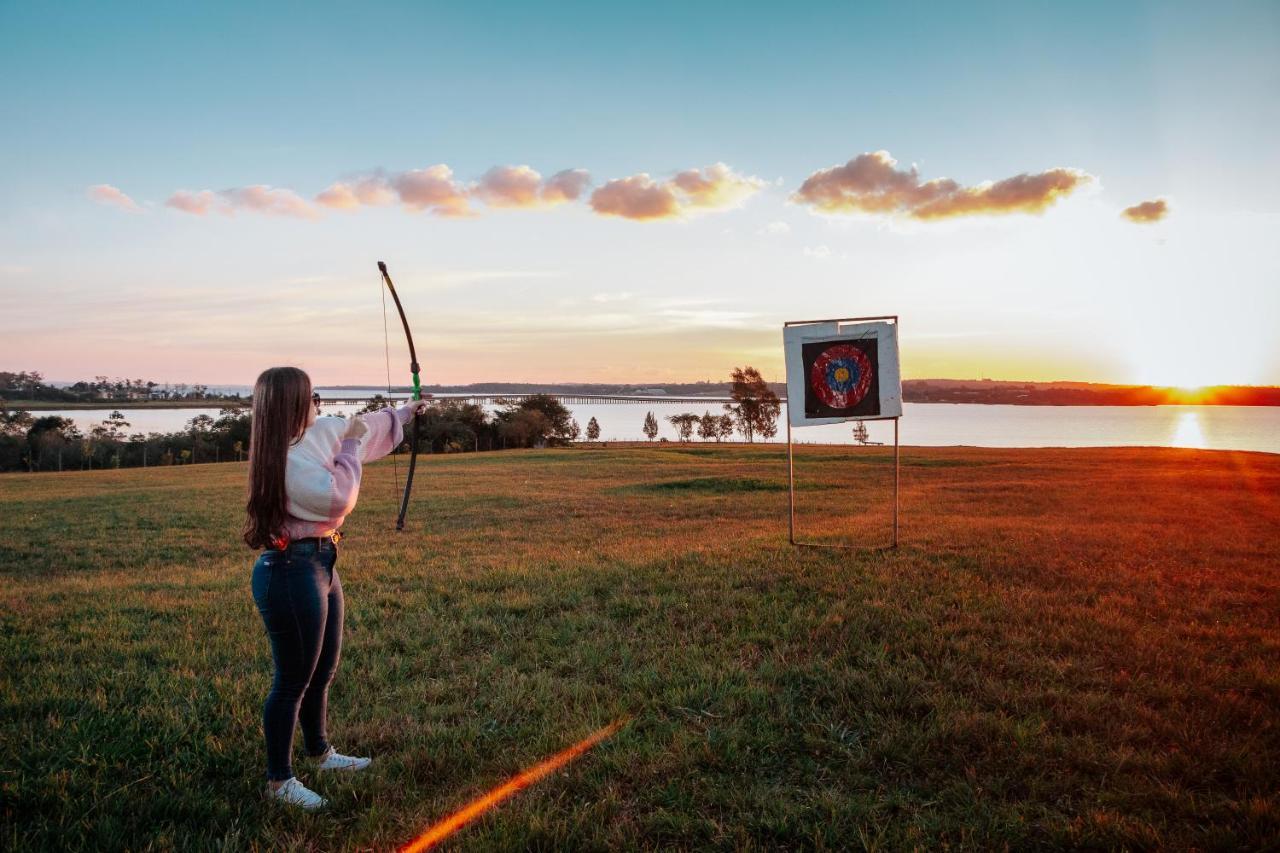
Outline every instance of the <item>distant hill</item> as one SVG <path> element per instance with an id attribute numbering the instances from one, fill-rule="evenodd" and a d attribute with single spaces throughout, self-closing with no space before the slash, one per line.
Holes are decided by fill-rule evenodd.
<path id="1" fill-rule="evenodd" d="M 1027 382 L 992 380 L 915 379 L 903 381 L 904 401 L 916 403 L 977 403 L 982 404 L 1128 406 L 1176 404 L 1280 406 L 1280 386 L 1215 386 L 1191 390 L 1168 387 L 1075 382 Z M 490 382 L 461 385 L 423 385 L 424 393 L 441 394 L 517 394 L 540 393 L 624 396 L 723 397 L 730 393 L 730 382 L 701 381 L 689 383 L 516 383 Z M 776 382 L 769 385 L 781 398 L 786 396 L 785 383 Z M 324 386 L 336 390 L 368 390 L 368 386 Z"/>

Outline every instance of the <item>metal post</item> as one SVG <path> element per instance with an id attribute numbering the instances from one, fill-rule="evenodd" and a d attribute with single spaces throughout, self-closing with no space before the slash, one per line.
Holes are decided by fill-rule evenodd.
<path id="1" fill-rule="evenodd" d="M 789 402 L 788 402 L 787 425 L 788 461 L 789 473 L 788 477 L 789 483 L 789 538 L 790 544 L 795 545 L 794 482 L 794 460 L 792 440 L 792 430 L 790 422 Z"/>
<path id="2" fill-rule="evenodd" d="M 899 424 L 900 418 L 894 418 L 894 460 L 895 464 L 894 479 L 893 537 L 892 547 L 897 548 L 898 544 L 899 514 L 900 455 L 899 434 Z"/>

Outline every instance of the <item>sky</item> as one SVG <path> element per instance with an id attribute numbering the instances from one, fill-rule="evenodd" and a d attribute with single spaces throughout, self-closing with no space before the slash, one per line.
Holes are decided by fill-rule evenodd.
<path id="1" fill-rule="evenodd" d="M 106 375 L 169 382 L 248 383 L 268 365 L 298 364 L 319 384 L 407 382 L 404 334 L 385 323 L 376 261 L 386 260 L 408 313 L 426 383 L 719 381 L 747 363 L 781 381 L 783 321 L 886 314 L 899 316 L 903 376 L 1169 384 L 1280 384 L 1280 4 L 1258 3 L 767 4 L 763 3 L 37 4 L 0 2 L 0 370 L 37 370 L 55 381 Z"/>

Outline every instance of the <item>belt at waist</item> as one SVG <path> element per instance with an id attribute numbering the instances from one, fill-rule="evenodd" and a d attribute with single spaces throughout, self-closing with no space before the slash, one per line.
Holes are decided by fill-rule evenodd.
<path id="1" fill-rule="evenodd" d="M 266 550 L 285 551 L 314 551 L 336 550 L 337 543 L 344 537 L 340 531 L 335 531 L 326 536 L 310 537 L 303 537 L 285 542 L 277 543 L 281 547 L 273 547 Z"/>

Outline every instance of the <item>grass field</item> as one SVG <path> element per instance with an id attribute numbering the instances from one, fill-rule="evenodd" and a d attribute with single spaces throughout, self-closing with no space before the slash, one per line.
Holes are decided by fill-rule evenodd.
<path id="1" fill-rule="evenodd" d="M 652 446 L 424 457 L 406 532 L 395 534 L 392 466 L 371 465 L 339 562 L 349 607 L 344 658 L 331 698 L 331 735 L 340 748 L 377 757 L 373 771 L 360 778 L 311 780 L 335 805 L 324 815 L 293 814 L 263 802 L 259 711 L 270 677 L 267 641 L 247 588 L 252 554 L 237 543 L 244 465 L 0 476 L 0 849 L 389 849 L 519 771 L 620 717 L 631 721 L 619 734 L 452 837 L 456 849 L 842 849 L 1091 847 L 1257 849 L 1280 846 L 1280 455 L 1150 449 L 1074 450 L 903 449 L 902 546 L 895 552 L 797 551 L 786 544 L 785 451 L 776 447 Z M 883 449 L 803 448 L 797 476 L 805 536 L 886 540 L 890 460 Z"/>

